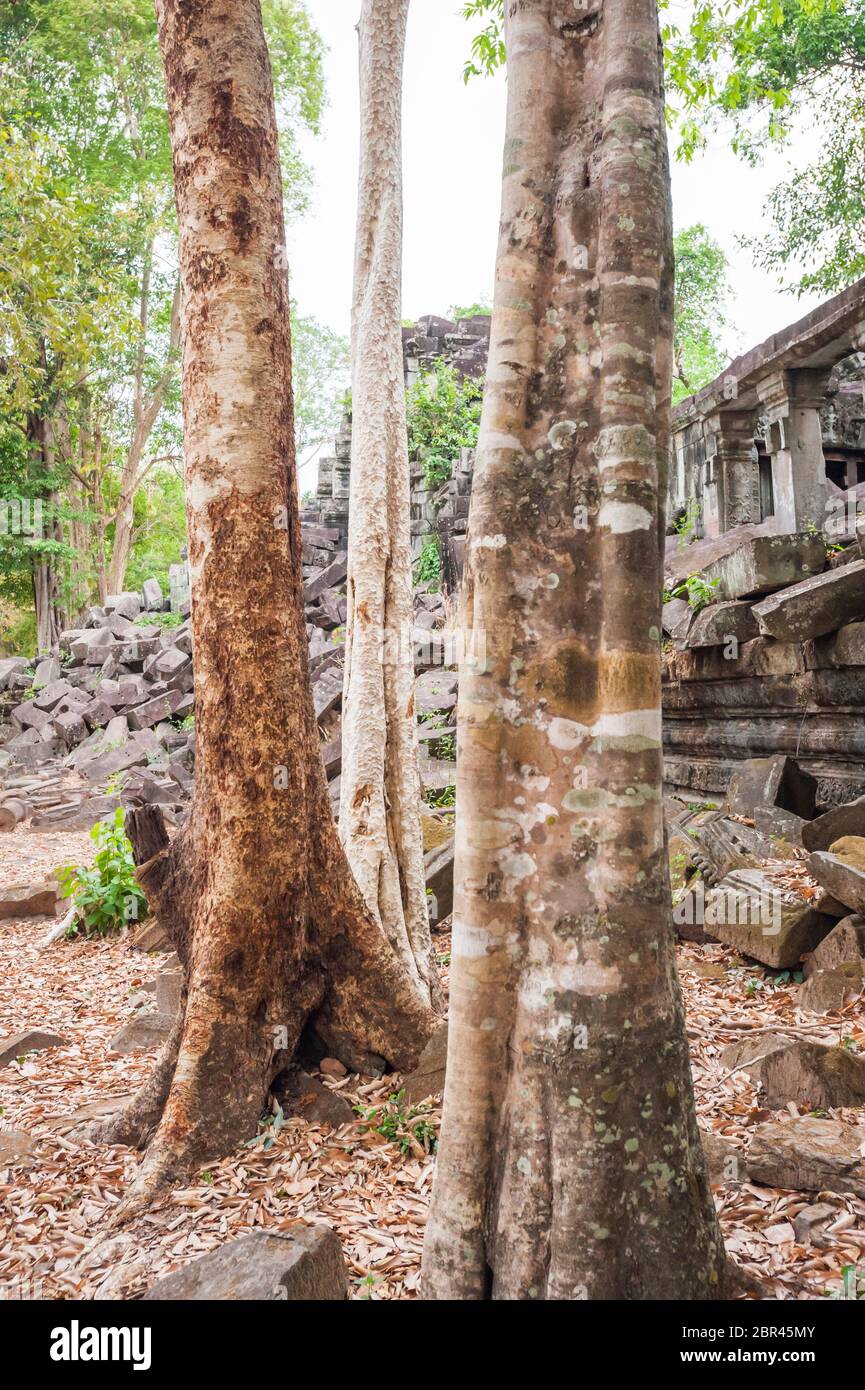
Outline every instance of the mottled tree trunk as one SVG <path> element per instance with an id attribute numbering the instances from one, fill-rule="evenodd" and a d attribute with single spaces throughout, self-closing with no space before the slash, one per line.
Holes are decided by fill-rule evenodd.
<path id="1" fill-rule="evenodd" d="M 360 166 L 352 337 L 352 456 L 349 531 L 348 607 L 342 733 L 340 834 L 357 881 L 369 906 L 428 1003 L 434 994 L 420 814 L 421 792 L 414 715 L 409 471 L 401 325 L 402 202 L 401 107 L 403 56 L 409 0 L 363 0 L 360 24 Z"/>
<path id="2" fill-rule="evenodd" d="M 671 341 L 671 231 L 656 8 L 652 0 L 507 0 L 508 108 L 501 232 L 489 367 L 467 550 L 465 624 L 486 647 L 486 664 L 462 669 L 460 686 L 456 885 L 449 1058 L 443 1130 L 424 1258 L 426 1297 L 473 1299 L 703 1299 L 723 1294 L 724 1258 L 697 1132 L 683 1013 L 676 972 L 663 821 L 660 688 L 660 551 L 668 450 Z"/>
<path id="3" fill-rule="evenodd" d="M 254 1133 L 271 1082 L 292 1058 L 303 1030 L 311 1023 L 329 1050 L 358 1068 L 377 1056 L 402 1067 L 413 1062 L 434 1020 L 368 911 L 349 872 L 330 809 L 308 678 L 300 530 L 293 435 L 288 294 L 284 263 L 283 204 L 270 68 L 258 0 L 158 0 L 159 35 L 166 71 L 180 237 L 185 456 L 195 664 L 196 784 L 189 821 L 169 845 L 159 824 L 133 825 L 148 903 L 171 929 L 186 975 L 181 1017 L 146 1088 L 101 1138 L 150 1143 L 125 1214 L 195 1162 L 222 1153 Z"/>

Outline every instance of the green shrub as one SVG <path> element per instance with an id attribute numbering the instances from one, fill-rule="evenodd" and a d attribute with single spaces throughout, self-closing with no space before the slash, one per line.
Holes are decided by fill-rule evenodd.
<path id="1" fill-rule="evenodd" d="M 76 916 L 67 930 L 67 936 L 103 936 L 118 931 L 132 921 L 138 920 L 146 913 L 147 907 L 145 896 L 135 877 L 135 865 L 131 845 L 123 829 L 123 809 L 118 807 L 111 818 L 106 818 L 92 827 L 90 835 L 98 847 L 93 866 L 89 868 L 71 865 L 64 867 L 59 875 L 62 896 L 71 900 Z"/>
<path id="2" fill-rule="evenodd" d="M 407 394 L 407 410 L 410 453 L 422 463 L 428 488 L 436 488 L 448 479 L 462 448 L 474 448 L 477 444 L 483 393 L 483 381 L 469 378 L 462 382 L 451 365 L 439 358 L 434 370 L 423 374 Z"/>
<path id="3" fill-rule="evenodd" d="M 441 558 L 439 538 L 435 533 L 431 533 L 425 538 L 420 555 L 416 563 L 416 582 L 420 584 L 430 582 L 430 592 L 437 591 L 441 576 Z"/>

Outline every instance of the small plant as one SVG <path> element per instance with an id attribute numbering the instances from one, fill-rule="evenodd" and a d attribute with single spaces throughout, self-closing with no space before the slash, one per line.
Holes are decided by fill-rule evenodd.
<path id="1" fill-rule="evenodd" d="M 425 538 L 421 552 L 416 565 L 416 580 L 417 584 L 430 583 L 430 592 L 437 592 L 441 576 L 441 558 L 439 538 L 435 533 L 431 533 Z"/>
<path id="2" fill-rule="evenodd" d="M 405 1092 L 401 1090 L 390 1096 L 385 1103 L 372 1107 L 354 1106 L 355 1111 L 360 1117 L 365 1128 L 371 1129 L 389 1141 L 397 1143 L 403 1155 L 407 1155 L 410 1151 L 419 1149 L 424 1153 L 435 1152 L 437 1137 L 435 1128 L 425 1117 L 427 1111 L 422 1107 L 403 1108 Z"/>
<path id="3" fill-rule="evenodd" d="M 119 931 L 129 923 L 140 919 L 147 909 L 145 896 L 135 877 L 135 865 L 131 845 L 123 829 L 124 815 L 122 808 L 118 807 L 112 817 L 104 819 L 92 827 L 90 834 L 98 848 L 92 867 L 66 866 L 59 873 L 61 896 L 71 900 L 75 915 L 66 932 L 67 938 L 103 936 Z"/>
<path id="4" fill-rule="evenodd" d="M 162 612 L 151 614 L 144 614 L 135 619 L 134 625 L 140 627 L 157 626 L 167 629 L 179 627 L 185 620 L 182 614 L 178 612 Z"/>
<path id="5" fill-rule="evenodd" d="M 451 784 L 440 789 L 429 788 L 423 795 L 428 805 L 433 808 L 442 809 L 454 808 L 456 804 L 456 784 Z"/>
<path id="6" fill-rule="evenodd" d="M 436 742 L 436 752 L 438 757 L 444 760 L 454 761 L 457 755 L 456 738 L 454 734 L 446 734 Z"/>
<path id="7" fill-rule="evenodd" d="M 707 580 L 703 575 L 693 573 L 672 589 L 663 589 L 662 600 L 665 604 L 675 598 L 682 598 L 686 599 L 690 607 L 696 612 L 713 600 L 715 592 L 720 583 L 720 579 Z"/>
<path id="8" fill-rule="evenodd" d="M 691 542 L 695 537 L 697 523 L 701 515 L 702 509 L 701 505 L 696 499 L 692 498 L 688 500 L 684 511 L 675 524 L 675 528 L 678 538 L 678 548 L 683 548 Z"/>

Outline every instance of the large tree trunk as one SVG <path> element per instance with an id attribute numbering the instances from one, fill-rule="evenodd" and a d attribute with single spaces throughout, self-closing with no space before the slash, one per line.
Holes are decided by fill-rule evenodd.
<path id="1" fill-rule="evenodd" d="M 125 1212 L 134 1212 L 170 1179 L 254 1134 L 272 1079 L 291 1061 L 303 1031 L 311 1023 L 328 1049 L 356 1068 L 379 1056 L 399 1066 L 411 1065 L 435 1021 L 368 912 L 348 870 L 329 805 L 308 678 L 290 371 L 289 306 L 284 261 L 283 205 L 271 77 L 258 0 L 215 0 L 207 5 L 158 0 L 159 35 L 166 72 L 180 238 L 185 449 L 196 698 L 196 784 L 189 821 L 169 845 L 152 817 L 133 827 L 149 904 L 170 927 L 187 975 L 182 1014 L 148 1084 L 120 1120 L 99 1132 L 102 1139 L 150 1144 Z"/>
<path id="2" fill-rule="evenodd" d="M 522 1 L 507 5 L 508 119 L 493 331 L 468 542 L 464 625 L 486 641 L 486 665 L 462 668 L 460 688 L 456 887 L 449 1058 L 442 1137 L 425 1250 L 423 1286 L 427 1297 L 473 1299 L 702 1299 L 723 1295 L 724 1258 L 697 1132 L 683 1013 L 676 971 L 663 820 L 660 689 L 660 555 L 669 435 L 672 233 L 655 0 Z"/>
<path id="3" fill-rule="evenodd" d="M 340 834 L 357 881 L 369 906 L 428 1003 L 435 994 L 420 818 L 421 790 L 416 740 L 412 638 L 413 611 L 410 536 L 410 489 L 401 325 L 402 207 L 401 103 L 403 57 L 409 0 L 363 0 L 360 24 L 360 166 L 352 336 L 352 456 L 349 531 L 348 607 L 342 733 Z"/>

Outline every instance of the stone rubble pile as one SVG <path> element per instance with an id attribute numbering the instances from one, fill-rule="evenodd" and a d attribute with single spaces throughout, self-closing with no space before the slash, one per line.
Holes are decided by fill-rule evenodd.
<path id="1" fill-rule="evenodd" d="M 816 800 L 823 809 L 865 794 L 865 633 L 865 533 L 829 553 L 817 530 L 781 535 L 767 534 L 765 527 L 741 526 L 714 538 L 683 546 L 672 537 L 665 561 L 667 592 L 675 595 L 663 607 L 664 656 L 663 691 L 666 782 L 683 793 L 716 796 L 726 791 L 745 761 L 776 753 L 791 756 L 816 780 Z"/>
<path id="2" fill-rule="evenodd" d="M 167 601 L 157 580 L 149 578 L 140 591 L 117 594 L 85 612 L 76 628 L 63 632 L 57 652 L 34 662 L 21 655 L 0 660 L 0 829 L 86 828 L 121 805 L 159 804 L 168 822 L 182 822 L 194 783 L 195 746 L 193 660 L 188 591 L 178 566 L 171 567 L 171 596 Z M 304 596 L 310 675 L 334 814 L 338 813 L 341 764 L 341 724 L 347 560 L 341 529 L 305 520 L 302 525 Z M 451 652 L 442 631 L 446 610 L 441 596 L 429 582 L 417 586 L 413 653 L 417 673 L 418 736 L 425 789 L 436 792 L 453 785 L 456 681 Z M 452 896 L 452 831 L 447 827 L 450 845 L 441 843 L 441 818 L 428 814 L 435 897 L 446 916 Z"/>

